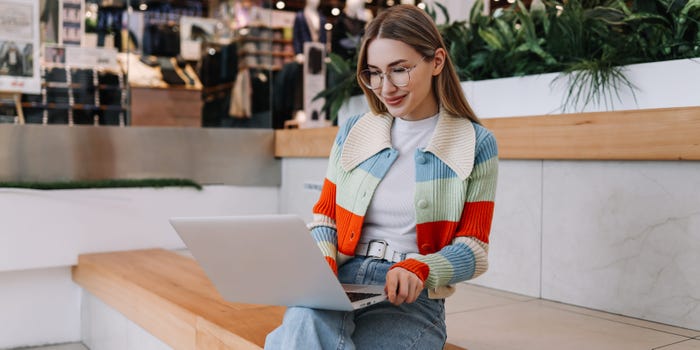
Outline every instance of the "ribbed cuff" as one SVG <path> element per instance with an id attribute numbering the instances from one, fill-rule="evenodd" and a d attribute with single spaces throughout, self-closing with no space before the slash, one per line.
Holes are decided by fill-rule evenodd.
<path id="1" fill-rule="evenodd" d="M 393 269 L 397 267 L 400 267 L 414 273 L 424 284 L 429 274 L 430 270 L 428 265 L 417 260 L 413 259 L 407 259 L 403 261 L 395 264 L 389 269 Z"/>

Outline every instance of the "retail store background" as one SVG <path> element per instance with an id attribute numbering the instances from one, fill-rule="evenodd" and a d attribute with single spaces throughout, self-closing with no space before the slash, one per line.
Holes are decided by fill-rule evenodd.
<path id="1" fill-rule="evenodd" d="M 148 189 L 43 191 L 0 189 L 0 348 L 80 341 L 83 291 L 71 281 L 70 266 L 76 263 L 78 253 L 158 247 L 177 249 L 184 247 L 167 223 L 168 216 L 253 214 L 274 212 L 298 214 L 308 219 L 327 165 L 325 159 L 309 158 L 275 159 L 272 153 L 272 130 L 213 130 L 166 128 L 134 143 L 124 139 L 110 141 L 111 135 L 147 133 L 150 128 L 117 128 L 89 136 L 84 125 L 47 135 L 51 130 L 35 125 L 0 125 L 1 173 L 4 177 L 65 177 L 107 170 L 94 164 L 107 163 L 110 172 L 119 171 L 136 176 L 152 176 L 182 172 L 206 184 L 202 192 L 189 189 Z M 559 301 L 694 329 L 700 329 L 697 296 L 700 291 L 697 253 L 700 229 L 698 163 L 679 161 L 664 162 L 503 160 L 501 164 L 491 256 L 491 271 L 473 283 L 528 296 Z M 483 115 L 519 116 L 525 112 L 520 108 L 504 111 L 509 105 L 467 84 L 478 97 L 473 102 Z M 471 1 L 443 1 L 453 20 L 466 19 Z M 699 105 L 689 94 L 659 94 L 667 104 L 673 98 L 689 98 L 674 105 Z M 527 111 L 531 114 L 547 114 L 549 106 L 529 101 L 544 109 Z M 644 97 L 645 108 L 666 107 Z M 113 161 L 107 161 L 100 152 L 111 154 Z M 361 111 L 362 105 L 346 112 L 351 114 Z M 179 151 L 182 144 L 193 145 L 184 152 Z M 57 173 L 47 169 L 54 162 Z M 52 138 L 63 143 L 54 145 Z"/>

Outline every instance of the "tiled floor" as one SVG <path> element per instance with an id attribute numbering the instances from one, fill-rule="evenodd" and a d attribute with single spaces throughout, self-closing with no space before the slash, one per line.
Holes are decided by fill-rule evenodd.
<path id="1" fill-rule="evenodd" d="M 700 350 L 700 331 L 686 329 L 597 311 L 466 284 L 460 284 L 454 297 L 448 298 L 446 306 L 447 312 L 448 339 L 450 343 L 472 350 L 650 350 L 654 349 L 673 350 Z M 89 350 L 79 343 L 30 348 L 32 350 Z"/>
<path id="2" fill-rule="evenodd" d="M 700 350 L 700 331 L 685 329 L 553 302 L 523 296 L 466 284 L 460 284 L 456 295 L 447 299 L 446 307 L 447 313 L 448 340 L 452 343 L 471 350 L 579 350 L 633 350 L 652 349 L 675 350 Z"/>

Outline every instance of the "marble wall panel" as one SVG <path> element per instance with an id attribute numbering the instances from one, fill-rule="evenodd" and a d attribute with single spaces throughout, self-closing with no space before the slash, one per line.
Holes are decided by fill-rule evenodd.
<path id="1" fill-rule="evenodd" d="M 563 302 L 693 329 L 700 329 L 700 162 L 597 162 L 549 161 L 544 163 L 542 297 Z"/>
<path id="2" fill-rule="evenodd" d="M 540 297 L 541 222 L 542 184 L 542 161 L 516 161 L 500 160 L 499 165 L 499 176 L 495 204 L 495 211 L 490 238 L 489 269 L 485 274 L 472 281 L 471 283 L 534 297 Z"/>

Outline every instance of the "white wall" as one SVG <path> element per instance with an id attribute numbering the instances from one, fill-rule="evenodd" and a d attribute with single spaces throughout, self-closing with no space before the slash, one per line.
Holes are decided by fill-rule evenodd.
<path id="1" fill-rule="evenodd" d="M 605 162 L 547 161 L 543 168 L 542 297 L 693 329 L 700 329 L 700 175 L 700 162 L 682 161 L 660 162 Z"/>
<path id="2" fill-rule="evenodd" d="M 84 344 L 91 350 L 171 350 L 172 348 L 162 341 L 99 299 L 85 290 L 82 295 L 80 312 L 82 320 L 81 337 Z"/>
<path id="3" fill-rule="evenodd" d="M 436 2 L 438 2 L 447 8 L 451 23 L 452 22 L 457 21 L 468 21 L 470 12 L 476 0 L 428 0 L 424 2 L 432 6 L 437 10 L 438 16 L 435 21 L 439 24 L 445 22 L 445 18 L 442 16 L 441 11 L 436 6 L 432 5 Z M 488 4 L 488 0 L 484 1 Z"/>
<path id="4" fill-rule="evenodd" d="M 301 216 L 306 222 L 310 222 L 312 218 L 312 208 L 320 196 L 320 186 L 322 186 L 325 175 L 328 162 L 326 158 L 285 158 L 282 163 L 282 183 L 280 189 L 280 212 L 294 214 Z"/>
<path id="5" fill-rule="evenodd" d="M 167 221 L 170 216 L 202 216 L 277 213 L 279 187 L 206 186 L 203 190 L 167 188 L 163 189 L 109 189 L 42 191 L 10 189 L 0 189 L 0 317 L 0 349 L 13 347 L 81 341 L 80 320 L 80 304 L 81 288 L 72 282 L 70 266 L 76 264 L 78 255 L 83 253 L 152 248 L 157 247 L 171 249 L 183 248 L 184 245 Z"/>
<path id="6" fill-rule="evenodd" d="M 185 247 L 168 222 L 168 218 L 175 216 L 191 216 L 224 215 L 252 213 L 273 213 L 277 211 L 278 187 L 255 187 L 207 186 L 201 191 L 189 188 L 165 188 L 161 189 L 143 188 L 39 191 L 19 189 L 0 189 L 0 215 L 3 227 L 0 237 L 0 271 L 75 265 L 79 254 L 93 252 L 161 247 L 173 249 Z"/>
<path id="7" fill-rule="evenodd" d="M 8 271 L 0 272 L 0 349 L 32 345 L 72 342 L 80 341 L 80 303 L 81 289 L 71 281 L 71 267 L 56 267 L 52 268 L 18 271 Z"/>

